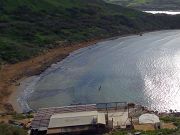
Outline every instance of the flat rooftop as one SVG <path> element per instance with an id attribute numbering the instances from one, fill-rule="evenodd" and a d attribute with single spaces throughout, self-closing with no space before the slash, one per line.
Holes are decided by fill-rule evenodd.
<path id="1" fill-rule="evenodd" d="M 103 113 L 99 113 L 96 111 L 88 111 L 84 112 L 78 112 L 70 113 L 56 114 L 51 116 L 48 128 L 54 128 L 67 127 L 87 125 L 98 124 L 103 124 L 105 125 L 106 123 L 105 118 L 105 114 Z"/>

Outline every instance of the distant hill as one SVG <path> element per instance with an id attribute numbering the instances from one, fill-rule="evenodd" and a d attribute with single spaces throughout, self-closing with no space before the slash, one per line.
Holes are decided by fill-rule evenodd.
<path id="1" fill-rule="evenodd" d="M 109 2 L 112 3 L 117 4 L 129 7 L 138 9 L 143 10 L 180 10 L 180 0 L 104 0 Z"/>
<path id="2" fill-rule="evenodd" d="M 144 13 L 117 5 L 105 3 L 104 1 L 100 0 L 0 0 L 0 63 L 14 63 L 25 60 L 38 54 L 38 53 L 50 48 L 53 48 L 59 46 L 56 41 L 69 42 L 77 42 L 97 38 L 102 38 L 131 33 L 136 33 L 142 31 L 146 31 L 162 29 L 176 28 L 180 28 L 180 17 L 161 16 L 157 16 Z"/>

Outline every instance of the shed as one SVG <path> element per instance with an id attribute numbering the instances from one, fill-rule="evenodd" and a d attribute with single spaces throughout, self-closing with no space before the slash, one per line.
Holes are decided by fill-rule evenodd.
<path id="1" fill-rule="evenodd" d="M 154 114 L 151 114 L 147 113 L 142 115 L 139 117 L 139 124 L 153 124 L 160 123 L 159 117 Z"/>
<path id="2" fill-rule="evenodd" d="M 97 126 L 98 125 L 105 125 L 106 123 L 105 118 L 105 114 L 103 113 L 99 113 L 96 111 L 90 111 L 88 112 L 79 112 L 69 113 L 55 114 L 51 116 L 48 128 L 47 134 L 62 133 L 67 133 L 78 132 L 82 131 L 89 130 Z"/>

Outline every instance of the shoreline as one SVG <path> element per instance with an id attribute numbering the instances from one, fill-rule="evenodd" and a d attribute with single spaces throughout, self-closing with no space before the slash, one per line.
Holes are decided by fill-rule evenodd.
<path id="1" fill-rule="evenodd" d="M 46 51 L 46 53 L 40 54 L 40 55 L 25 61 L 17 63 L 18 64 L 8 65 L 4 66 L 2 70 L 0 72 L 0 76 L 5 76 L 4 82 L 1 78 L 0 81 L 0 93 L 1 91 L 1 84 L 5 85 L 7 89 L 11 93 L 6 97 L 4 97 L 3 104 L 8 104 L 12 106 L 13 110 L 19 113 L 22 113 L 22 109 L 17 101 L 17 97 L 23 92 L 23 88 L 20 88 L 20 83 L 23 83 L 23 81 L 30 77 L 41 74 L 44 71 L 52 65 L 63 60 L 73 52 L 79 49 L 87 47 L 95 44 L 99 42 L 116 39 L 118 38 L 130 36 L 135 35 L 137 36 L 141 33 L 130 33 L 132 34 L 127 34 L 111 37 L 104 38 L 91 40 L 83 42 L 71 44 L 67 44 L 67 46 L 63 46 Z M 157 30 L 153 31 L 142 32 L 142 34 L 149 32 L 153 32 L 158 31 Z M 0 105 L 0 111 L 4 109 L 4 107 Z M 19 72 L 16 71 L 21 71 Z"/>
<path id="2" fill-rule="evenodd" d="M 54 60 L 50 61 L 49 62 L 48 66 L 41 65 L 41 67 L 37 70 L 39 70 L 37 74 L 35 70 L 35 75 L 33 71 L 32 72 L 31 70 L 32 74 L 28 76 L 27 75 L 17 80 L 16 79 L 16 84 L 11 84 L 9 87 L 10 90 L 11 88 L 11 93 L 7 99 L 6 102 L 12 105 L 13 108 L 15 112 L 19 113 L 23 113 L 23 111 L 20 104 L 18 103 L 18 99 L 17 99 L 21 94 L 23 92 L 24 88 L 21 84 L 22 82 L 22 85 L 26 85 L 27 82 L 24 81 L 31 77 L 37 75 L 39 75 L 47 69 L 53 64 L 60 62 L 68 56 L 73 52 L 79 49 L 81 49 L 90 46 L 95 45 L 96 43 L 105 41 L 112 40 L 123 37 L 131 36 L 135 35 L 138 36 L 139 34 L 140 33 L 136 33 L 132 34 L 127 34 L 111 37 L 110 37 L 99 39 L 92 40 L 75 44 L 69 46 L 69 45 L 64 47 L 54 48 L 56 49 L 51 49 L 48 53 L 48 54 L 45 53 L 45 54 L 41 56 L 41 55 L 26 61 L 28 62 L 31 60 L 36 59 L 38 60 L 38 57 L 42 57 L 47 55 L 55 52 L 53 51 L 56 51 L 59 55 L 63 54 L 63 57 L 59 57 Z M 25 64 L 27 62 L 25 61 L 26 62 L 21 62 Z M 34 63 L 36 63 L 35 60 Z M 154 32 L 153 30 L 152 32 Z M 18 87 L 17 85 L 18 83 Z"/>
<path id="3" fill-rule="evenodd" d="M 14 111 L 18 113 L 23 113 L 23 111 L 19 103 L 18 102 L 18 98 L 21 94 L 23 91 L 24 90 L 20 89 L 20 86 L 13 86 L 11 87 L 13 91 L 11 95 L 10 95 L 8 99 L 8 103 L 10 103 L 13 107 Z M 27 78 L 24 78 L 18 81 L 20 84 L 21 82 L 22 81 Z"/>
<path id="4" fill-rule="evenodd" d="M 13 110 L 17 112 L 21 112 L 23 110 L 20 110 L 20 106 L 17 102 L 17 97 L 22 91 L 23 90 L 19 90 L 19 87 L 21 82 L 29 77 L 40 74 L 49 67 L 53 64 L 61 61 L 68 56 L 72 52 L 81 48 L 87 47 L 91 45 L 95 44 L 104 40 L 107 39 L 107 38 L 103 39 L 97 39 L 81 42 L 79 43 L 69 44 L 56 48 L 49 50 L 46 51 L 46 52 L 28 60 L 14 64 L 10 64 L 6 65 L 3 66 L 0 72 L 0 92 L 5 93 L 5 96 L 1 96 L 0 103 L 1 101 L 0 108 L 0 112 L 8 112 Z"/>

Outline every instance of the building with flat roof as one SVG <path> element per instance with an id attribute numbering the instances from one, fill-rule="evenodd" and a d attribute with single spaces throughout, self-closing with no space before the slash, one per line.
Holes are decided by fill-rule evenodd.
<path id="1" fill-rule="evenodd" d="M 72 133 L 82 131 L 80 132 L 84 131 L 95 130 L 99 127 L 101 126 L 102 127 L 104 126 L 105 128 L 106 123 L 105 118 L 105 114 L 103 113 L 99 113 L 96 111 L 88 111 L 84 112 L 80 112 L 68 113 L 56 114 L 51 116 L 47 132 L 47 134 L 56 134 L 61 133 L 59 134 L 70 133 L 68 132 Z"/>

